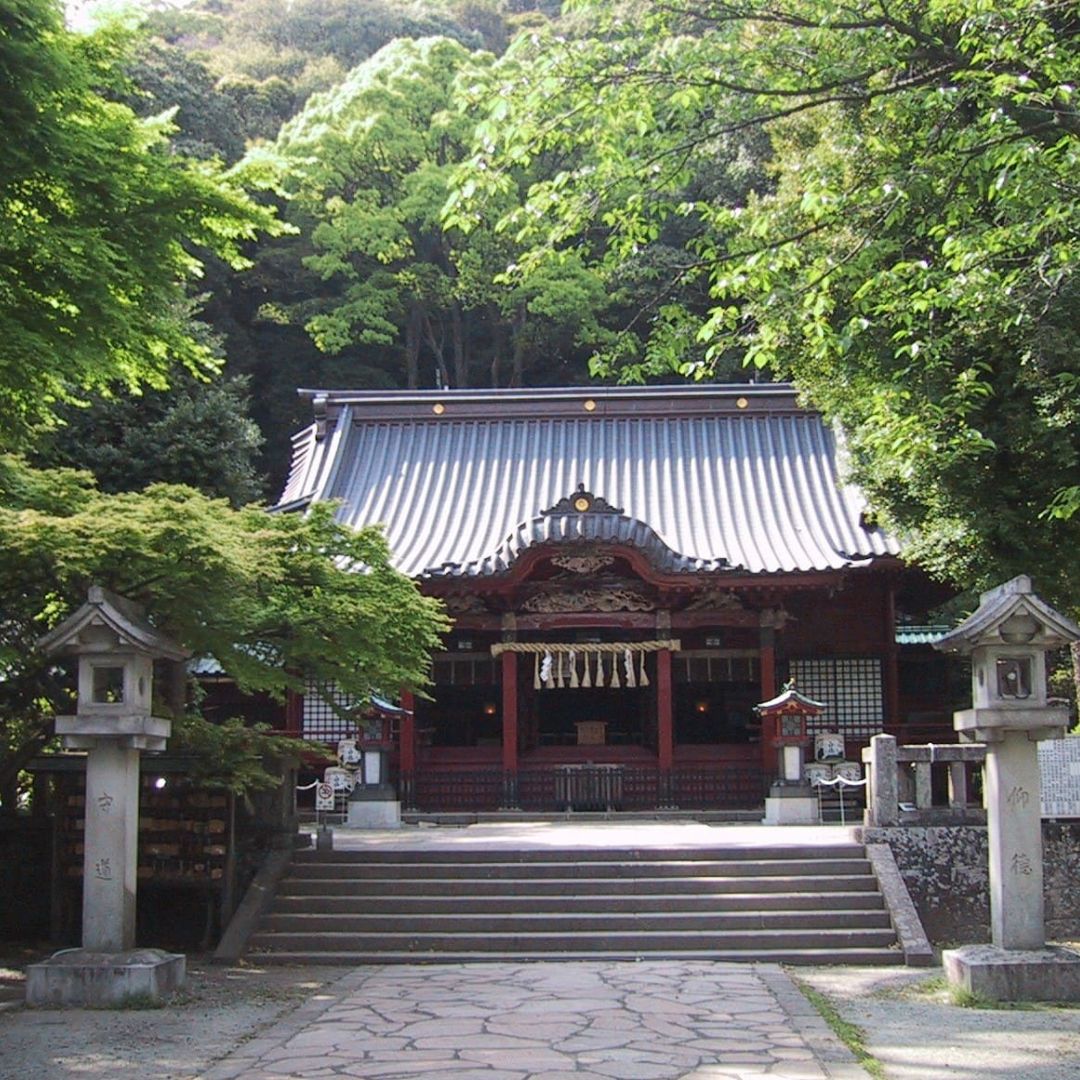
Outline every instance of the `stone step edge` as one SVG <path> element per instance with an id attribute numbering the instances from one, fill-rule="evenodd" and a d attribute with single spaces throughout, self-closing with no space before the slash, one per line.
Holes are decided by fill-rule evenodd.
<path id="1" fill-rule="evenodd" d="M 449 952 L 428 955 L 393 951 L 328 952 L 305 950 L 271 952 L 249 951 L 247 961 L 253 964 L 305 964 L 347 966 L 395 964 L 413 964 L 429 966 L 468 963 L 555 963 L 603 961 L 632 962 L 669 959 L 747 964 L 760 963 L 781 963 L 822 966 L 904 965 L 904 954 L 898 947 L 857 947 L 849 949 L 778 949 L 749 952 L 734 950 L 658 950 L 654 952 L 626 951 L 534 952 L 495 953 Z"/>

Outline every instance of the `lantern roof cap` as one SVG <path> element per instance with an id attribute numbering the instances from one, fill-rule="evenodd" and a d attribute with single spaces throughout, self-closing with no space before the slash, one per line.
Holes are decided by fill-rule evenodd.
<path id="1" fill-rule="evenodd" d="M 1057 611 L 1036 595 L 1029 575 L 1020 575 L 982 594 L 979 607 L 951 631 L 934 643 L 934 647 L 942 651 L 966 654 L 978 647 L 989 645 L 1030 645 L 1043 650 L 1060 646 L 1080 639 L 1080 627 L 1071 619 Z"/>
<path id="2" fill-rule="evenodd" d="M 190 657 L 190 651 L 163 634 L 146 617 L 141 605 L 97 585 L 89 587 L 87 601 L 54 629 L 38 640 L 37 647 L 47 654 L 65 652 L 77 654 L 102 651 L 100 643 L 95 641 L 95 632 L 105 629 L 115 635 L 121 647 L 158 658 L 178 661 Z"/>
<path id="3" fill-rule="evenodd" d="M 777 697 L 754 706 L 754 711 L 760 715 L 793 714 L 818 715 L 826 710 L 827 706 L 802 694 L 789 684 Z"/>

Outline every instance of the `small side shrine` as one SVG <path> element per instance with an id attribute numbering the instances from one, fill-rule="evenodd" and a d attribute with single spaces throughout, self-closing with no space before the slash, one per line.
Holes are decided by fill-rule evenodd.
<path id="1" fill-rule="evenodd" d="M 982 595 L 978 609 L 936 644 L 938 649 L 971 657 L 973 706 L 955 713 L 954 724 L 961 737 L 986 743 L 985 789 L 988 829 L 992 945 L 946 950 L 942 961 L 951 982 L 996 1000 L 1080 1001 L 1080 955 L 1066 949 L 1048 948 L 1045 939 L 1043 857 L 1037 741 L 1061 736 L 1068 722 L 1068 709 L 1053 704 L 1047 699 L 1046 653 L 1080 639 L 1080 627 L 1042 601 L 1033 591 L 1031 578 L 1021 575 Z"/>
<path id="2" fill-rule="evenodd" d="M 390 780 L 390 755 L 395 746 L 397 725 L 410 711 L 394 705 L 377 695 L 372 695 L 370 704 L 357 718 L 358 732 L 356 738 L 339 741 L 338 757 L 344 767 L 352 770 L 352 785 L 348 800 L 347 825 L 356 828 L 398 828 L 401 824 L 401 808 L 396 789 Z"/>
<path id="3" fill-rule="evenodd" d="M 805 749 L 811 741 L 808 731 L 808 720 L 824 713 L 826 706 L 803 695 L 789 682 L 779 696 L 755 706 L 755 711 L 762 721 L 762 740 L 778 753 L 777 779 L 766 798 L 764 824 L 813 824 L 817 818 L 817 804 L 805 775 L 804 762 Z"/>
<path id="4" fill-rule="evenodd" d="M 136 604 L 94 585 L 85 604 L 37 643 L 43 653 L 76 655 L 78 663 L 77 714 L 56 717 L 55 729 L 67 749 L 87 751 L 83 883 L 82 949 L 63 951 L 27 970 L 27 1002 L 33 1004 L 111 1005 L 136 996 L 159 1000 L 185 982 L 185 957 L 152 949 L 135 950 L 135 922 L 140 753 L 165 749 L 172 721 L 152 715 L 154 660 L 182 661 L 191 653 L 159 632 Z"/>

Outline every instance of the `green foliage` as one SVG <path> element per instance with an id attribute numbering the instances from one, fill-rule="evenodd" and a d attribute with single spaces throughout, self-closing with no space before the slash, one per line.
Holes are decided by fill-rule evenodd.
<path id="1" fill-rule="evenodd" d="M 280 776 L 268 770 L 270 761 L 295 757 L 298 749 L 296 738 L 276 734 L 264 724 L 246 725 L 242 720 L 233 718 L 218 722 L 211 722 L 196 714 L 188 714 L 174 720 L 169 751 L 192 759 L 187 778 L 195 787 L 228 790 L 241 799 L 259 791 L 270 790 L 280 785 Z"/>
<path id="2" fill-rule="evenodd" d="M 504 226 L 531 249 L 519 262 L 525 272 L 571 247 L 613 271 L 682 222 L 688 274 L 705 274 L 711 310 L 696 331 L 705 354 L 688 367 L 678 359 L 692 322 L 681 315 L 655 323 L 661 341 L 645 353 L 684 374 L 706 375 L 735 357 L 793 380 L 846 431 L 853 472 L 887 524 L 912 536 L 907 549 L 931 569 L 970 586 L 1028 571 L 1055 602 L 1080 603 L 1080 589 L 1061 557 L 1080 540 L 1075 480 L 1080 444 L 1076 415 L 1080 201 L 1075 198 L 1080 132 L 1074 89 L 1080 76 L 1080 26 L 1074 4 L 1025 0 L 988 4 L 969 0 L 847 8 L 828 0 L 682 6 L 637 2 L 611 6 L 584 0 L 572 6 L 582 28 L 576 35 L 522 37 L 509 51 L 517 72 L 493 103 L 462 193 L 472 184 L 472 206 L 510 189 L 522 169 L 555 155 L 568 163 L 562 172 L 533 186 L 527 204 L 505 216 Z M 711 192 L 693 189 L 704 159 L 719 152 L 734 179 Z M 652 370 L 633 349 L 624 349 L 632 378 Z"/>
<path id="3" fill-rule="evenodd" d="M 185 285 L 200 273 L 199 250 L 212 252 L 236 267 L 244 262 L 241 247 L 261 230 L 274 231 L 273 213 L 257 204 L 218 166 L 170 155 L 166 119 L 138 120 L 129 108 L 100 94 L 121 92 L 116 72 L 126 46 L 124 33 L 108 30 L 83 38 L 65 31 L 53 0 L 14 0 L 0 12 L 0 127 L 6 149 L 0 191 L 0 444 L 10 448 L 50 419 L 55 403 L 76 400 L 81 392 L 115 386 L 164 386 L 168 372 L 178 364 L 197 372 L 215 368 L 212 352 L 189 333 Z"/>
<path id="4" fill-rule="evenodd" d="M 312 250 L 302 260 L 314 283 L 313 293 L 285 309 L 302 321 L 320 350 L 332 354 L 389 347 L 398 349 L 408 386 L 429 383 L 432 371 L 439 385 L 469 386 L 480 373 L 499 383 L 501 353 L 510 352 L 510 382 L 521 383 L 525 371 L 546 353 L 604 336 L 597 317 L 607 301 L 601 280 L 574 256 L 555 263 L 526 283 L 504 283 L 500 275 L 513 256 L 513 246 L 489 228 L 473 228 L 468 237 L 442 216 L 453 175 L 472 139 L 473 119 L 469 103 L 490 79 L 492 56 L 472 53 L 452 40 L 432 38 L 416 42 L 399 40 L 356 69 L 332 92 L 315 95 L 296 118 L 285 125 L 273 149 L 285 185 L 295 197 L 289 215 Z"/>
<path id="5" fill-rule="evenodd" d="M 421 596 L 413 583 L 390 567 L 386 542 L 378 529 L 353 530 L 335 523 L 333 507 L 315 506 L 308 515 L 269 513 L 254 505 L 237 510 L 186 487 L 158 484 L 141 493 L 103 494 L 88 475 L 66 470 L 33 471 L 17 458 L 0 457 L 0 593 L 6 604 L 0 634 L 0 780 L 47 739 L 50 718 L 64 687 L 56 668 L 35 650 L 35 640 L 85 599 L 87 586 L 97 582 L 144 605 L 161 628 L 200 655 L 216 658 L 244 690 L 282 694 L 309 675 L 337 683 L 359 702 L 373 690 L 394 694 L 402 687 L 423 688 L 431 653 L 446 625 L 437 602 Z"/>
<path id="6" fill-rule="evenodd" d="M 247 418 L 248 382 L 245 378 L 206 382 L 180 374 L 168 390 L 94 399 L 88 407 L 62 409 L 62 423 L 50 432 L 34 454 L 37 465 L 84 468 L 93 474 L 102 492 L 138 491 L 156 482 L 187 485 L 213 497 L 225 498 L 235 507 L 258 500 L 263 492 L 252 462 L 262 442 L 257 426 Z"/>

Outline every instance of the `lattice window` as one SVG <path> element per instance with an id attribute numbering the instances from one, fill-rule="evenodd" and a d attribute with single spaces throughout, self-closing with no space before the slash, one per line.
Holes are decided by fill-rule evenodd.
<path id="1" fill-rule="evenodd" d="M 432 678 L 436 686 L 490 686 L 496 684 L 495 664 L 490 655 L 479 657 L 469 655 L 460 657 L 439 657 L 434 660 Z"/>
<path id="2" fill-rule="evenodd" d="M 676 654 L 673 666 L 674 678 L 677 683 L 749 683 L 758 684 L 760 680 L 760 668 L 757 656 L 729 655 L 717 655 L 709 656 Z"/>
<path id="3" fill-rule="evenodd" d="M 354 703 L 332 683 L 321 683 L 315 680 L 308 680 L 305 685 L 302 720 L 302 737 L 309 740 L 326 742 L 333 746 L 341 739 L 354 736 L 357 730 L 356 724 L 347 720 L 340 714 L 339 710 L 348 710 Z"/>
<path id="4" fill-rule="evenodd" d="M 805 695 L 826 705 L 827 710 L 820 719 L 810 721 L 808 728 L 810 732 L 838 730 L 844 734 L 859 738 L 868 738 L 883 731 L 884 711 L 881 659 L 877 658 L 847 659 L 792 659 L 789 664 L 790 675 L 795 678 L 797 689 Z"/>

